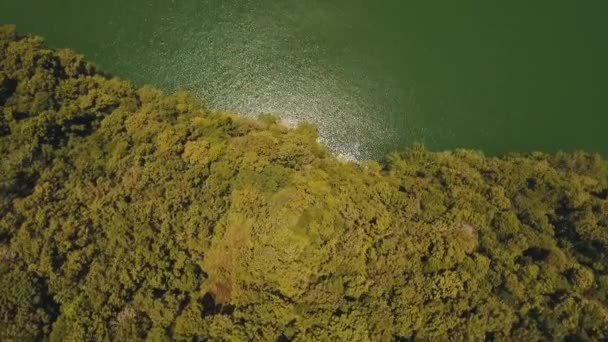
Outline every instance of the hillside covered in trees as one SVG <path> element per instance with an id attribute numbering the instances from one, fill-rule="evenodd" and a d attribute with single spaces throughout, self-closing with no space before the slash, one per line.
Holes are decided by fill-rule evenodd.
<path id="1" fill-rule="evenodd" d="M 0 341 L 48 338 L 58 341 L 125 340 L 214 340 L 381 341 L 417 339 L 535 340 L 552 339 L 596 340 L 608 338 L 608 163 L 597 155 L 582 153 L 511 155 L 498 158 L 467 150 L 431 152 L 419 146 L 387 156 L 384 162 L 351 163 L 338 160 L 316 140 L 316 129 L 306 123 L 289 130 L 269 115 L 254 119 L 208 110 L 186 92 L 167 95 L 149 86 L 138 88 L 128 82 L 103 75 L 80 56 L 68 50 L 48 50 L 39 37 L 17 36 L 13 26 L 0 28 Z"/>

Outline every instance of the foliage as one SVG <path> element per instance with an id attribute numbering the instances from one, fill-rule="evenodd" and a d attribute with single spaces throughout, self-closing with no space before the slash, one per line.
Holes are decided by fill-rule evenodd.
<path id="1" fill-rule="evenodd" d="M 151 87 L 138 88 L 125 81 L 97 74 L 94 67 L 69 50 L 52 51 L 38 37 L 18 37 L 13 27 L 0 28 L 0 292 L 0 336 L 5 341 L 46 337 L 52 340 L 326 340 L 465 339 L 469 340 L 608 339 L 608 162 L 587 153 L 510 155 L 498 158 L 467 150 L 431 152 L 418 145 L 387 157 L 385 162 L 348 163 L 338 160 L 316 140 L 316 130 L 307 123 L 290 130 L 268 115 L 256 120 L 228 113 L 209 111 L 188 93 L 165 94 Z"/>

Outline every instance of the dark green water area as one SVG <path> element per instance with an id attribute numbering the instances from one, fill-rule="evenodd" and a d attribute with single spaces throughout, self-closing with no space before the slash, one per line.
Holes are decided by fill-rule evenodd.
<path id="1" fill-rule="evenodd" d="M 418 141 L 432 149 L 473 148 L 492 154 L 533 151 L 584 150 L 608 155 L 608 1 L 502 1 L 308 0 L 214 0 L 116 0 L 94 1 L 70 0 L 1 0 L 0 23 L 16 23 L 20 32 L 42 35 L 50 46 L 73 48 L 98 65 L 101 70 L 141 84 L 149 83 L 169 91 L 185 88 L 194 92 L 211 107 L 255 115 L 262 112 L 278 113 L 288 124 L 304 120 L 318 124 L 321 139 L 344 157 L 356 159 L 375 158 Z"/>

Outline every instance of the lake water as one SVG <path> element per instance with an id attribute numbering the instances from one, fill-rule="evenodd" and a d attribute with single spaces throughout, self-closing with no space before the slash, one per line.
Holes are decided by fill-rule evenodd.
<path id="1" fill-rule="evenodd" d="M 402 148 L 413 142 L 422 142 L 432 149 L 446 149 L 458 147 L 481 149 L 490 154 L 535 150 L 548 151 L 583 149 L 608 155 L 608 0 L 563 1 L 559 0 L 507 1 L 305 0 L 140 0 L 83 1 L 79 0 L 1 0 L 0 5 L 0 23 L 17 23 L 19 32 L 43 35 L 51 46 L 72 48 L 85 55 L 105 71 L 141 83 L 150 83 L 170 91 L 179 88 L 191 89 L 212 108 L 252 114 L 263 112 L 279 113 L 287 122 L 312 121 L 319 126 L 322 140 L 347 158 L 378 158 L 388 151 Z"/>

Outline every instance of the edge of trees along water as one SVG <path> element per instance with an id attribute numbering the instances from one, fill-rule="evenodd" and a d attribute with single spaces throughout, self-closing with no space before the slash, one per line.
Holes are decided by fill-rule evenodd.
<path id="1" fill-rule="evenodd" d="M 608 163 L 596 154 L 578 153 L 549 155 L 538 153 L 488 157 L 477 151 L 462 150 L 431 152 L 418 145 L 386 157 L 386 161 L 355 164 L 338 160 L 316 140 L 315 127 L 305 124 L 289 130 L 270 115 L 256 120 L 207 109 L 186 92 L 167 95 L 149 86 L 137 88 L 128 82 L 104 75 L 72 51 L 46 49 L 41 38 L 17 35 L 13 26 L 0 27 L 0 339 L 103 340 L 171 339 L 182 340 L 384 340 L 425 338 L 542 340 L 551 338 L 600 339 L 608 337 Z"/>

